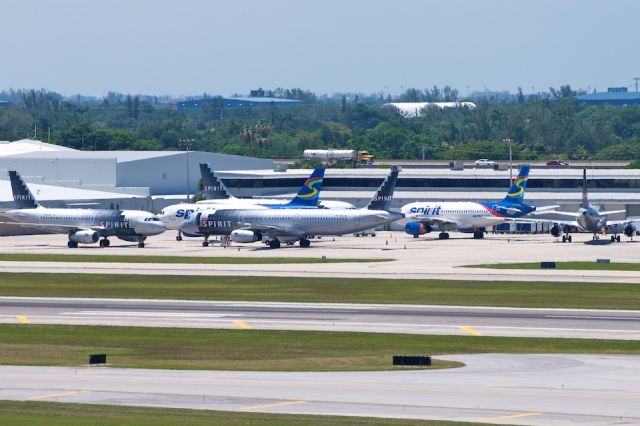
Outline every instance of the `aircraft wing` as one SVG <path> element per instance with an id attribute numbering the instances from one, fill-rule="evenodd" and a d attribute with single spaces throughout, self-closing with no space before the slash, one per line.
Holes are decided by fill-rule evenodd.
<path id="1" fill-rule="evenodd" d="M 426 217 L 422 216 L 415 216 L 413 217 L 408 217 L 408 219 L 417 220 L 424 223 L 433 224 L 456 224 L 457 222 L 450 219 L 436 217 L 430 216 Z"/>
<path id="2" fill-rule="evenodd" d="M 549 212 L 547 213 L 554 214 L 555 214 L 563 216 L 575 217 L 579 217 L 580 215 L 580 213 L 574 212 L 556 211 L 552 211 L 554 212 Z"/>
<path id="3" fill-rule="evenodd" d="M 95 231 L 100 232 L 104 230 L 105 228 L 101 226 L 84 227 L 80 227 L 71 225 L 57 224 L 44 224 L 40 223 L 18 222 L 0 222 L 0 224 L 3 224 L 40 229 L 47 232 L 56 233 L 66 233 L 72 231 L 76 231 L 89 229 Z"/>
<path id="4" fill-rule="evenodd" d="M 626 213 L 626 210 L 616 210 L 612 211 L 604 211 L 600 212 L 600 215 L 603 216 L 613 214 Z"/>
<path id="5" fill-rule="evenodd" d="M 527 216 L 532 216 L 546 214 L 553 214 L 558 213 L 557 210 L 560 207 L 557 205 L 552 205 L 548 206 L 536 207 L 536 210 L 532 212 L 527 214 Z"/>
<path id="6" fill-rule="evenodd" d="M 243 227 L 239 228 L 241 230 L 259 231 L 263 234 L 271 236 L 287 236 L 304 237 L 305 233 L 300 232 L 293 228 L 288 228 L 269 225 L 254 225 L 249 223 L 245 223 Z"/>
<path id="7" fill-rule="evenodd" d="M 55 233 L 67 233 L 67 232 L 81 229 L 76 226 L 61 225 L 53 224 L 46 224 L 23 222 L 0 222 L 0 224 L 12 225 L 15 226 L 33 228 L 39 229 L 46 232 Z"/>

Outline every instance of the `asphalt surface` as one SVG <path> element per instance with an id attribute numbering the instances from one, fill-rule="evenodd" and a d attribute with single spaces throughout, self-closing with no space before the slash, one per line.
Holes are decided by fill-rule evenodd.
<path id="1" fill-rule="evenodd" d="M 186 239 L 180 242 L 175 241 L 175 233 L 170 231 L 162 235 L 150 238 L 145 249 L 139 249 L 134 245 L 114 239 L 111 247 L 102 249 L 95 245 L 74 249 L 66 248 L 66 235 L 53 235 L 6 237 L 0 238 L 0 253 L 100 254 L 106 257 L 114 255 L 142 256 L 147 255 L 172 255 L 195 257 L 234 257 L 251 258 L 296 257 L 378 259 L 391 259 L 391 262 L 357 263 L 280 264 L 276 263 L 247 265 L 124 264 L 116 261 L 109 263 L 12 262 L 0 261 L 0 270 L 7 272 L 62 272 L 119 274 L 125 273 L 163 275 L 209 275 L 213 274 L 263 276 L 369 277 L 379 278 L 487 280 L 494 281 L 556 281 L 640 283 L 640 272 L 632 271 L 503 270 L 461 267 L 467 265 L 507 262 L 580 261 L 594 262 L 598 259 L 609 259 L 613 262 L 639 262 L 640 244 L 625 237 L 621 243 L 612 243 L 608 240 L 592 241 L 590 235 L 576 233 L 573 243 L 562 244 L 549 235 L 488 235 L 484 240 L 475 240 L 466 234 L 452 233 L 449 240 L 433 240 L 433 234 L 416 239 L 402 232 L 383 232 L 374 237 L 357 237 L 350 236 L 313 240 L 310 248 L 301 248 L 296 245 L 273 250 L 259 243 L 247 244 L 234 244 L 226 249 L 219 246 L 202 247 L 200 239 Z"/>
<path id="2" fill-rule="evenodd" d="M 640 340 L 640 311 L 498 308 L 484 307 L 401 305 L 329 304 L 252 302 L 205 302 L 158 300 L 35 298 L 1 297 L 0 302 L 0 323 L 11 323 L 94 325 L 203 328 L 249 328 L 258 329 L 344 331 L 428 334 L 580 338 Z"/>
<path id="3" fill-rule="evenodd" d="M 483 354 L 451 356 L 445 358 L 466 363 L 466 367 L 451 370 L 332 373 L 305 373 L 144 370 L 136 369 L 39 367 L 0 366 L 0 399 L 129 405 L 257 412 L 385 417 L 448 420 L 533 425 L 576 425 L 640 424 L 640 363 L 636 357 L 561 355 L 517 355 Z"/>

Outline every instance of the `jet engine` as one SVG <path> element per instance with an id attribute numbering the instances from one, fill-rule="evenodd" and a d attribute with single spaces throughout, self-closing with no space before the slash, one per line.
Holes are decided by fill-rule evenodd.
<path id="1" fill-rule="evenodd" d="M 624 234 L 628 237 L 633 237 L 636 231 L 636 227 L 632 224 L 627 224 L 624 229 Z"/>
<path id="2" fill-rule="evenodd" d="M 554 224 L 550 229 L 551 236 L 558 237 L 563 234 L 563 231 L 562 227 L 557 224 Z"/>
<path id="3" fill-rule="evenodd" d="M 230 237 L 232 241 L 240 243 L 248 243 L 262 240 L 262 235 L 260 232 L 247 230 L 235 230 L 231 232 Z"/>
<path id="4" fill-rule="evenodd" d="M 412 235 L 416 238 L 421 235 L 428 233 L 432 231 L 431 225 L 420 222 L 408 222 L 405 226 L 405 232 Z"/>
<path id="5" fill-rule="evenodd" d="M 91 230 L 81 230 L 71 233 L 69 236 L 69 240 L 76 243 L 89 244 L 98 242 L 99 238 L 98 232 Z"/>

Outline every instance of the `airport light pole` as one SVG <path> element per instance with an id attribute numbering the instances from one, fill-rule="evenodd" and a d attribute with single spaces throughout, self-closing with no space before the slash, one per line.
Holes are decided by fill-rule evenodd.
<path id="1" fill-rule="evenodd" d="M 190 182 L 189 175 L 189 151 L 192 147 L 192 146 L 195 141 L 195 139 L 192 138 L 188 139 L 179 139 L 180 145 L 184 145 L 186 152 L 186 194 L 187 202 L 189 201 L 190 197 L 190 193 L 189 186 Z"/>
<path id="2" fill-rule="evenodd" d="M 512 151 L 512 139 L 508 138 L 504 138 L 502 142 L 508 143 L 509 149 L 509 161 L 510 181 L 510 185 L 513 181 L 513 177 L 512 174 L 513 170 Z"/>

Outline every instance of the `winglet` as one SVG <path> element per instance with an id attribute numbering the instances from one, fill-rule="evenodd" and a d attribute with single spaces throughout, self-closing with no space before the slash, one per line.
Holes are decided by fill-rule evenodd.
<path id="1" fill-rule="evenodd" d="M 199 163 L 200 168 L 204 192 L 205 196 L 207 200 L 218 199 L 228 199 L 233 197 L 228 191 L 226 187 L 215 175 L 211 170 L 208 165 L 204 163 Z"/>
<path id="2" fill-rule="evenodd" d="M 38 205 L 35 199 L 22 179 L 17 171 L 10 170 L 9 174 L 12 190 L 14 202 L 15 209 L 30 209 L 37 208 Z"/>
<path id="3" fill-rule="evenodd" d="M 525 191 L 528 179 L 530 169 L 530 165 L 525 164 L 520 167 L 518 174 L 513 181 L 511 186 L 506 196 L 503 200 L 503 202 L 511 203 L 515 203 L 522 204 L 525 195 Z"/>
<path id="4" fill-rule="evenodd" d="M 383 210 L 388 211 L 390 207 L 397 182 L 398 176 L 401 169 L 399 166 L 392 166 L 390 173 L 381 185 L 373 198 L 368 205 L 366 209 L 373 210 Z"/>
<path id="5" fill-rule="evenodd" d="M 323 168 L 319 168 L 314 170 L 310 177 L 306 179 L 304 183 L 293 200 L 288 203 L 289 206 L 317 207 L 320 193 L 322 186 L 325 169 Z"/>

